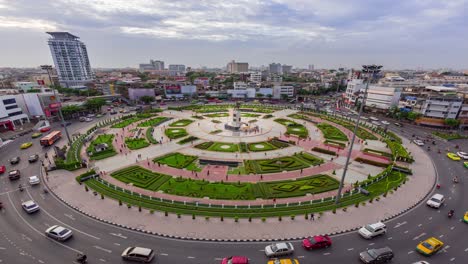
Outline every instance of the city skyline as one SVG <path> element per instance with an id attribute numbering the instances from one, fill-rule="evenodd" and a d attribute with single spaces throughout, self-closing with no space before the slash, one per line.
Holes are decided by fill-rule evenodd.
<path id="1" fill-rule="evenodd" d="M 443 68 L 468 69 L 468 48 L 464 45 L 468 30 L 464 25 L 467 21 L 463 14 L 467 1 L 453 1 L 449 3 L 433 1 L 400 1 L 389 4 L 366 1 L 337 1 L 327 2 L 294 0 L 249 1 L 234 3 L 221 1 L 200 3 L 192 1 L 93 1 L 62 0 L 58 1 L 10 1 L 0 0 L 0 34 L 4 37 L 0 47 L 0 67 L 36 67 L 42 64 L 53 64 L 46 41 L 48 37 L 45 31 L 66 31 L 77 35 L 86 43 L 93 68 L 137 67 L 139 63 L 155 59 L 164 61 L 168 64 L 182 64 L 194 67 L 225 67 L 226 63 L 232 60 L 247 62 L 252 66 L 267 65 L 274 62 L 305 68 L 312 63 L 317 68 L 358 67 L 362 64 L 377 63 L 384 65 L 386 69 L 421 68 Z"/>

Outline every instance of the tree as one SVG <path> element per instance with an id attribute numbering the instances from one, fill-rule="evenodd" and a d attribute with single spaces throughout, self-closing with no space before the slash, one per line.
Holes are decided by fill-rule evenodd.
<path id="1" fill-rule="evenodd" d="M 141 101 L 145 103 L 146 104 L 148 104 L 155 101 L 155 98 L 153 96 L 149 96 L 145 95 L 146 96 L 142 96 L 138 99 Z"/>
<path id="2" fill-rule="evenodd" d="M 267 96 L 270 100 L 273 96 L 272 94 L 267 94 Z"/>
<path id="3" fill-rule="evenodd" d="M 444 121 L 444 123 L 448 126 L 452 128 L 458 126 L 460 122 L 459 120 L 451 118 L 446 118 Z"/>
<path id="4" fill-rule="evenodd" d="M 75 114 L 83 110 L 81 106 L 75 105 L 68 105 L 61 108 L 64 118 L 69 118 L 73 116 Z"/>
<path id="5" fill-rule="evenodd" d="M 256 97 L 261 98 L 264 96 L 262 93 L 258 93 L 257 92 Z"/>
<path id="6" fill-rule="evenodd" d="M 101 98 L 92 98 L 94 99 L 89 99 L 84 103 L 84 107 L 89 110 L 94 111 L 98 111 L 102 108 L 101 107 L 105 105 L 106 103 L 105 99 Z"/>
<path id="7" fill-rule="evenodd" d="M 395 118 L 399 116 L 399 113 L 400 111 L 397 106 L 393 106 L 391 107 L 390 108 L 388 114 L 393 118 Z"/>
<path id="8" fill-rule="evenodd" d="M 281 94 L 281 99 L 283 100 L 287 100 L 288 99 L 288 95 L 286 94 Z"/>
<path id="9" fill-rule="evenodd" d="M 419 113 L 415 113 L 417 112 L 410 111 L 409 113 L 408 111 L 407 119 L 411 120 L 412 121 L 413 121 L 420 117 L 422 115 Z"/>

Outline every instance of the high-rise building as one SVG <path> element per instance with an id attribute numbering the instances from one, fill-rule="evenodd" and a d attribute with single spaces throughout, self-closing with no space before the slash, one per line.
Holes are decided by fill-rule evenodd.
<path id="1" fill-rule="evenodd" d="M 282 65 L 279 63 L 272 63 L 270 64 L 269 65 L 269 73 L 272 74 L 282 74 Z"/>
<path id="2" fill-rule="evenodd" d="M 291 73 L 292 69 L 292 66 L 291 65 L 287 65 L 283 64 L 281 68 L 283 74 L 287 74 Z"/>
<path id="3" fill-rule="evenodd" d="M 314 69 L 314 64 L 309 64 L 308 66 L 308 70 L 313 71 Z"/>
<path id="4" fill-rule="evenodd" d="M 165 68 L 164 61 L 154 60 L 150 60 L 150 63 L 148 64 L 139 64 L 139 69 L 141 72 L 148 71 L 163 71 Z"/>
<path id="5" fill-rule="evenodd" d="M 248 67 L 249 69 L 248 63 L 242 62 L 236 62 L 233 60 L 227 64 L 227 72 L 232 73 L 243 73 L 248 72 Z"/>
<path id="6" fill-rule="evenodd" d="M 173 64 L 172 64 L 168 66 L 169 73 L 171 76 L 182 75 L 180 74 L 185 74 L 185 65 Z"/>
<path id="7" fill-rule="evenodd" d="M 46 32 L 52 36 L 48 41 L 48 42 L 56 69 L 60 84 L 63 86 L 72 88 L 78 86 L 82 86 L 94 80 L 94 75 L 91 69 L 86 47 L 84 43 L 80 41 L 78 37 L 67 32 Z"/>

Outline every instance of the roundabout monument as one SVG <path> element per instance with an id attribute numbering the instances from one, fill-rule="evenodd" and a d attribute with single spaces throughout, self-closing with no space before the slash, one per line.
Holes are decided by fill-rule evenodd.
<path id="1" fill-rule="evenodd" d="M 83 136 L 93 138 L 78 151 L 84 158 L 96 144 L 108 143 L 111 147 L 102 154 L 95 153 L 87 158 L 94 169 L 76 171 L 77 181 L 66 183 L 57 178 L 50 183 L 58 196 L 84 211 L 101 219 L 130 227 L 135 226 L 156 234 L 205 239 L 270 239 L 293 238 L 318 233 L 334 233 L 353 229 L 364 224 L 364 218 L 343 223 L 343 216 L 350 219 L 365 215 L 365 221 L 380 220 L 394 216 L 422 200 L 433 185 L 435 174 L 424 177 L 420 176 L 421 162 L 428 162 L 420 150 L 411 145 L 406 150 L 407 140 L 363 123 L 358 132 L 340 205 L 334 203 L 339 183 L 337 175 L 341 175 L 351 136 L 352 120 L 334 117 L 321 113 L 266 108 L 256 105 L 236 106 L 207 106 L 173 109 L 164 112 L 130 116 L 120 120 L 110 120 L 100 123 L 102 134 L 96 136 L 92 131 Z M 402 200 L 398 193 L 413 192 L 413 199 Z M 309 226 L 311 214 L 315 214 L 318 223 L 315 228 Z M 93 209 L 94 199 L 100 199 L 100 209 Z M 70 196 L 83 196 L 77 205 Z M 139 217 L 124 217 L 129 211 Z M 414 161 L 412 155 L 422 157 Z M 412 190 L 417 184 L 419 192 Z M 157 219 L 158 225 L 154 225 L 152 220 Z"/>

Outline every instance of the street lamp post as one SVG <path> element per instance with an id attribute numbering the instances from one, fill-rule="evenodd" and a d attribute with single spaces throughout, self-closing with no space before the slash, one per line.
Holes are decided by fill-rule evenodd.
<path id="1" fill-rule="evenodd" d="M 360 106 L 358 115 L 354 129 L 352 139 L 349 148 L 348 154 L 343 172 L 340 183 L 339 187 L 338 192 L 335 199 L 335 204 L 339 204 L 342 191 L 350 159 L 357 131 L 365 102 L 367 98 L 367 95 L 369 84 L 372 79 L 374 74 L 378 73 L 382 67 L 383 66 L 377 65 L 363 65 L 363 69 L 362 72 L 368 74 L 368 77 L 364 93 L 363 99 Z"/>
<path id="2" fill-rule="evenodd" d="M 67 127 L 62 112 L 62 107 L 60 99 L 58 95 L 57 93 L 56 95 L 55 87 L 52 87 L 53 92 L 55 100 L 59 103 L 59 115 L 61 120 L 62 126 L 63 126 L 67 137 L 68 143 L 70 145 L 71 145 L 71 141 Z M 42 70 L 46 70 L 48 75 L 51 86 L 52 86 L 53 81 L 52 83 L 51 73 L 52 67 L 51 65 L 42 65 L 40 66 Z"/>

